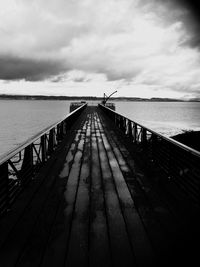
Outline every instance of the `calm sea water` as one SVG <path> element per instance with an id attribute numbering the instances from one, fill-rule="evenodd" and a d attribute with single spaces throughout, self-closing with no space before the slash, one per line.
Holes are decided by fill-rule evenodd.
<path id="1" fill-rule="evenodd" d="M 49 101 L 21 100 L 0 100 L 0 155 L 1 155 L 12 149 L 36 134 L 42 130 L 65 117 L 69 113 L 69 109 L 70 101 Z"/>
<path id="2" fill-rule="evenodd" d="M 16 147 L 21 143 L 25 141 L 45 128 L 65 117 L 69 112 L 70 101 L 52 101 L 6 100 L 0 100 L 0 155 L 1 155 Z M 137 122 L 168 136 L 183 132 L 185 130 L 200 130 L 200 103 L 172 102 L 116 102 L 116 111 Z"/>
<path id="3" fill-rule="evenodd" d="M 141 124 L 162 134 L 168 136 L 172 136 L 185 131 L 190 130 L 200 130 L 200 102 L 117 102 L 116 107 L 116 111 L 133 120 Z"/>

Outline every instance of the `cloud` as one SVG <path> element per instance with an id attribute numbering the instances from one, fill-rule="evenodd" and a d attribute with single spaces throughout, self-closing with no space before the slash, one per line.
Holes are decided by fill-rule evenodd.
<path id="1" fill-rule="evenodd" d="M 65 68 L 61 63 L 61 62 L 45 60 L 41 60 L 24 58 L 6 56 L 4 57 L 0 57 L 0 79 L 7 80 L 18 80 L 23 79 L 29 81 L 37 81 L 44 80 L 58 74 L 58 73 L 63 71 L 64 68 L 66 72 Z"/>
<path id="2" fill-rule="evenodd" d="M 0 32 L 0 80 L 15 80 L 38 81 L 48 80 L 58 84 L 70 82 L 79 83 L 89 83 L 93 81 L 113 82 L 118 81 L 122 84 L 133 84 L 149 86 L 150 90 L 154 88 L 170 88 L 178 92 L 193 90 L 199 91 L 199 87 L 194 85 L 199 83 L 199 76 L 200 58 L 199 45 L 200 39 L 196 33 L 199 29 L 199 25 L 192 15 L 192 8 L 185 4 L 180 5 L 181 1 L 141 0 L 62 0 L 49 0 L 47 5 L 46 0 L 7 0 L 2 3 L 0 14 L 1 21 Z"/>

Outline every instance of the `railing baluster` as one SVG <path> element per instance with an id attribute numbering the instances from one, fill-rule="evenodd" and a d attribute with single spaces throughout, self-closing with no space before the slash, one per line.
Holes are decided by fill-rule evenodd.
<path id="1" fill-rule="evenodd" d="M 137 125 L 138 124 L 134 123 L 134 143 L 137 143 L 138 139 L 137 141 Z"/>
<path id="2" fill-rule="evenodd" d="M 48 148 L 48 154 L 51 155 L 54 149 L 54 129 L 51 129 L 49 133 L 49 137 Z"/>
<path id="3" fill-rule="evenodd" d="M 63 134 L 65 135 L 67 132 L 67 123 L 65 119 L 63 122 Z"/>
<path id="4" fill-rule="evenodd" d="M 154 162 L 154 166 L 164 172 L 164 174 L 171 180 L 179 186 L 181 190 L 185 190 L 186 194 L 196 201 L 200 206 L 200 152 L 186 146 L 176 141 L 159 134 L 152 130 L 139 124 L 108 108 L 100 104 L 100 107 L 111 119 L 114 118 L 115 125 L 124 132 L 125 135 L 130 139 L 132 139 L 135 144 L 142 145 L 143 151 L 145 150 L 145 154 L 147 161 Z M 198 191 L 198 197 L 193 193 L 195 190 Z"/>
<path id="5" fill-rule="evenodd" d="M 1 190 L 3 190 L 2 200 L 0 204 L 3 210 L 0 210 L 0 215 L 3 211 L 4 212 L 9 209 L 10 204 L 9 195 L 9 182 L 8 177 L 9 179 L 8 172 L 8 162 L 4 162 L 1 166 L 0 164 L 0 178 Z"/>
<path id="6" fill-rule="evenodd" d="M 155 161 L 156 161 L 157 157 L 157 152 L 156 154 L 157 148 L 157 136 L 154 134 L 153 133 L 151 138 L 152 140 L 152 146 L 151 150 L 152 160 Z"/>
<path id="7" fill-rule="evenodd" d="M 143 147 L 145 147 L 147 143 L 147 133 L 145 128 L 141 128 L 141 140 Z"/>
<path id="8" fill-rule="evenodd" d="M 47 157 L 47 151 L 46 138 L 46 134 L 45 134 L 41 136 L 41 141 L 42 155 L 42 163 L 44 163 L 46 161 Z"/>
<path id="9" fill-rule="evenodd" d="M 33 148 L 31 143 L 30 145 L 25 148 L 24 152 L 24 156 L 22 165 L 20 175 L 21 180 L 21 184 L 22 186 L 26 185 L 31 178 L 33 174 Z"/>
<path id="10" fill-rule="evenodd" d="M 130 140 L 132 141 L 133 139 L 132 124 L 132 123 L 129 119 L 128 124 L 128 135 Z"/>
<path id="11" fill-rule="evenodd" d="M 48 157 L 54 150 L 58 145 L 58 141 L 63 139 L 67 132 L 69 128 L 75 120 L 80 114 L 87 105 L 86 103 L 71 113 L 63 120 L 53 126 L 50 126 L 48 130 L 47 129 L 26 142 L 16 149 L 15 149 L 8 154 L 0 158 L 0 214 L 3 214 L 15 200 L 16 198 L 22 190 L 32 179 L 39 170 L 42 164 L 40 163 L 45 163 Z M 39 147 L 39 150 L 36 148 Z"/>
<path id="12" fill-rule="evenodd" d="M 61 141 L 63 139 L 64 135 L 64 122 L 61 122 L 60 127 Z"/>

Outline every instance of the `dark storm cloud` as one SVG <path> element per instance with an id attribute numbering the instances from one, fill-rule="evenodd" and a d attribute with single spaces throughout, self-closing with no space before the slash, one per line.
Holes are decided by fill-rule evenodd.
<path id="1" fill-rule="evenodd" d="M 187 13 L 183 14 L 181 18 L 184 24 L 189 36 L 188 40 L 184 43 L 186 45 L 191 47 L 198 48 L 200 49 L 200 39 L 199 35 L 200 29 L 200 5 L 199 1 L 191 0 L 177 0 L 178 3 L 188 11 Z"/>
<path id="2" fill-rule="evenodd" d="M 150 0 L 152 1 L 146 0 L 141 0 L 143 1 L 139 1 L 139 2 L 143 8 L 146 6 L 151 6 L 151 7 L 161 19 L 164 23 L 170 23 L 174 22 L 178 20 L 182 22 L 188 34 L 188 37 L 186 41 L 182 43 L 182 44 L 187 46 L 200 48 L 200 39 L 199 35 L 200 29 L 200 3 L 199 1 L 191 0 Z"/>
<path id="3" fill-rule="evenodd" d="M 179 0 L 178 2 L 181 4 L 182 4 L 188 8 L 192 13 L 194 16 L 196 20 L 196 21 L 200 22 L 200 5 L 199 1 L 195 0 L 182 0 L 184 1 Z"/>
<path id="4" fill-rule="evenodd" d="M 171 12 L 172 15 L 176 9 L 184 9 L 190 11 L 192 16 L 198 21 L 200 20 L 200 4 L 198 0 L 141 0 L 137 3 L 139 3 L 139 5 L 144 6 L 148 4 L 150 4 L 150 5 L 154 4 L 154 6 L 157 10 L 160 9 L 161 6 L 168 6 L 171 11 L 169 14 L 168 13 L 169 17 Z"/>
<path id="5" fill-rule="evenodd" d="M 35 81 L 44 80 L 50 77 L 58 74 L 63 71 L 63 66 L 59 61 L 40 60 L 24 58 L 15 57 L 7 56 L 1 56 L 0 59 L 0 79 L 7 80 L 18 80 L 23 79 L 29 81 Z"/>

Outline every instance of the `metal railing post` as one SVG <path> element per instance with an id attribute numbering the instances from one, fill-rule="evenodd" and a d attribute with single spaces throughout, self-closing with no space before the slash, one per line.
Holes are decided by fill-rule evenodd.
<path id="1" fill-rule="evenodd" d="M 132 126 L 132 124 L 130 120 L 128 122 L 128 135 L 130 140 L 132 141 L 133 139 Z"/>
<path id="2" fill-rule="evenodd" d="M 63 134 L 65 135 L 67 132 L 67 123 L 65 119 L 63 122 Z"/>
<path id="3" fill-rule="evenodd" d="M 6 162 L 1 165 L 0 166 L 0 182 L 1 188 L 4 188 L 4 198 L 1 198 L 1 203 L 0 201 L 1 209 L 2 209 L 3 206 L 3 210 L 1 210 L 0 209 L 0 214 L 4 211 L 8 210 L 9 208 L 10 201 L 9 192 L 9 182 L 8 178 L 9 180 L 8 173 L 8 162 Z"/>
<path id="4" fill-rule="evenodd" d="M 141 130 L 141 141 L 143 146 L 145 147 L 147 143 L 147 134 L 146 129 L 142 127 Z"/>
<path id="5" fill-rule="evenodd" d="M 120 128 L 124 133 L 124 121 L 123 117 L 120 117 Z"/>
<path id="6" fill-rule="evenodd" d="M 156 154 L 157 142 L 157 136 L 153 134 L 152 135 L 151 139 L 152 137 L 152 145 L 151 152 L 152 160 L 155 161 L 156 161 L 157 156 L 156 158 L 157 152 Z"/>
<path id="7" fill-rule="evenodd" d="M 154 166 L 163 172 L 163 174 L 171 180 L 173 177 L 173 183 L 185 194 L 194 202 L 200 204 L 200 152 L 179 142 L 154 131 L 134 121 L 132 121 L 124 116 L 100 104 L 100 108 L 112 119 L 113 119 L 117 127 L 120 128 L 127 137 L 133 139 L 134 144 L 142 148 L 139 152 L 141 153 L 145 153 L 148 161 L 154 161 Z"/>
<path id="8" fill-rule="evenodd" d="M 49 133 L 48 149 L 48 155 L 51 155 L 54 149 L 54 129 L 51 129 Z"/>
<path id="9" fill-rule="evenodd" d="M 46 134 L 45 134 L 41 136 L 41 147 L 42 159 L 42 163 L 44 163 L 46 161 L 47 157 L 47 151 L 46 138 Z"/>
<path id="10" fill-rule="evenodd" d="M 137 125 L 138 124 L 134 123 L 134 143 L 137 143 Z"/>
<path id="11" fill-rule="evenodd" d="M 61 135 L 63 140 L 63 138 L 65 133 L 64 130 L 64 122 L 62 121 L 60 125 Z"/>
<path id="12" fill-rule="evenodd" d="M 58 142 L 62 140 L 63 138 L 62 125 L 62 123 L 61 123 L 57 125 L 57 140 Z"/>
<path id="13" fill-rule="evenodd" d="M 24 152 L 24 156 L 21 170 L 20 174 L 21 182 L 22 186 L 26 185 L 31 178 L 33 174 L 33 148 L 31 143 L 30 145 L 25 148 Z"/>

